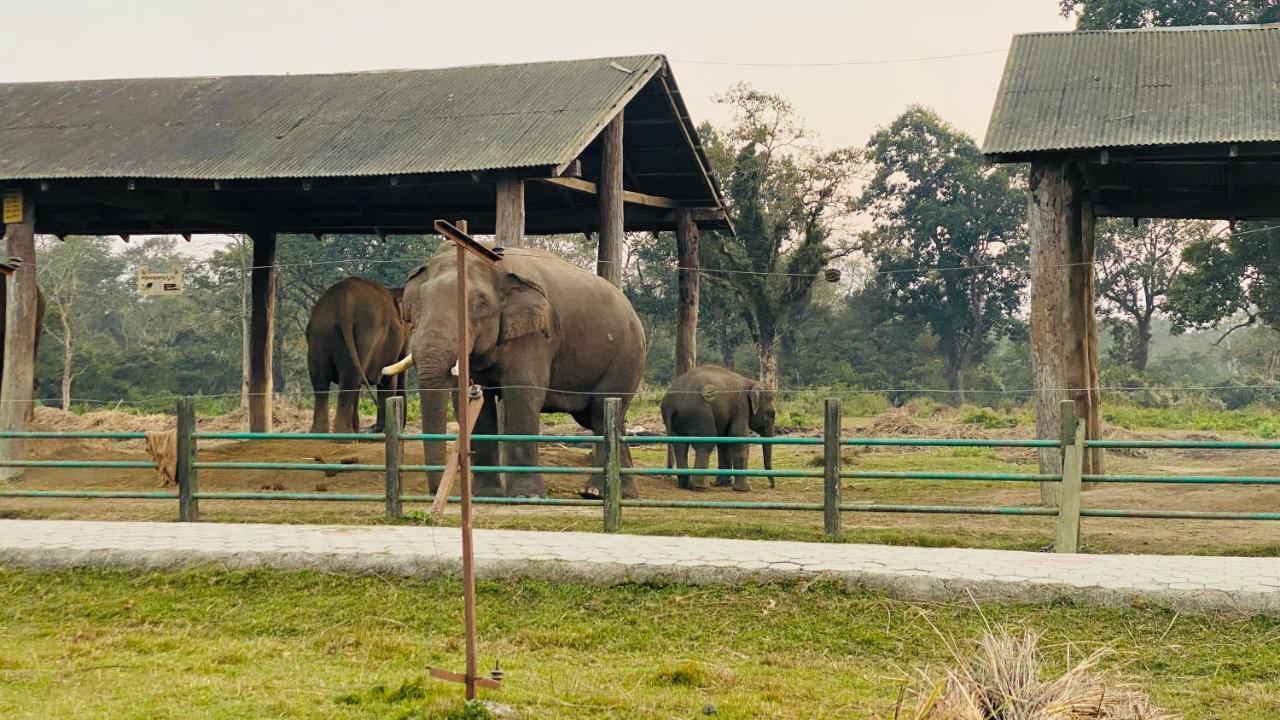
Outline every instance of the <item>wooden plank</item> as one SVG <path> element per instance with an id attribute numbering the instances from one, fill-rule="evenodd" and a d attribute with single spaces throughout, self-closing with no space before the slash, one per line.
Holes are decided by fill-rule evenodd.
<path id="1" fill-rule="evenodd" d="M 1079 300 L 1082 305 L 1084 355 L 1085 371 L 1082 376 L 1087 392 L 1089 414 L 1085 418 L 1085 437 L 1089 439 L 1102 439 L 1101 391 L 1096 276 L 1094 265 L 1096 258 L 1096 216 L 1091 202 L 1082 202 L 1081 231 L 1082 264 L 1084 277 Z M 1101 448 L 1085 448 L 1084 472 L 1091 474 L 1105 474 L 1105 451 Z M 1095 488 L 1097 483 L 1084 483 L 1083 490 Z"/>
<path id="2" fill-rule="evenodd" d="M 671 198 L 624 190 L 622 194 L 624 203 L 666 209 L 679 209 L 679 202 Z M 577 178 L 563 177 L 561 178 L 544 178 L 539 181 L 543 183 L 587 194 L 599 196 L 599 189 L 596 183 Z"/>
<path id="3" fill-rule="evenodd" d="M 176 446 L 177 460 L 175 473 L 179 496 L 179 520 L 183 522 L 195 522 L 199 520 L 199 500 L 195 495 L 198 491 L 198 472 L 195 466 L 197 449 L 197 441 L 193 435 L 196 430 L 196 416 L 194 399 L 189 396 L 177 400 L 176 417 Z"/>
<path id="4" fill-rule="evenodd" d="M 250 294 L 251 305 L 250 316 L 249 377 L 249 424 L 251 432 L 270 432 L 272 427 L 273 381 L 272 370 L 274 327 L 276 234 L 265 230 L 251 234 L 253 267 L 251 271 Z"/>
<path id="5" fill-rule="evenodd" d="M 841 500 L 840 472 L 841 454 L 841 432 L 842 420 L 841 403 L 838 398 L 828 398 L 824 404 L 823 453 L 824 483 L 824 532 L 831 539 L 839 539 L 842 531 L 840 506 Z"/>
<path id="6" fill-rule="evenodd" d="M 604 439 L 603 528 L 605 533 L 616 533 L 621 531 L 621 459 L 623 450 L 621 432 L 621 421 L 619 417 L 620 400 L 616 398 L 606 398 L 604 408 Z"/>
<path id="7" fill-rule="evenodd" d="M 496 186 L 495 244 L 500 247 L 519 247 L 524 245 L 525 225 L 525 199 L 524 182 L 520 178 L 510 175 L 504 175 L 498 179 Z"/>
<path id="8" fill-rule="evenodd" d="M 1084 453 L 1085 424 L 1075 415 L 1076 404 L 1069 399 L 1060 404 L 1063 464 L 1059 506 L 1056 527 L 1054 550 L 1059 553 L 1074 553 L 1079 551 L 1081 495 L 1081 479 L 1084 469 Z"/>
<path id="9" fill-rule="evenodd" d="M 433 502 L 432 512 L 438 523 L 442 520 L 451 490 L 460 473 L 458 454 L 454 453 L 447 458 L 445 470 L 443 474 Z M 484 402 L 483 395 L 469 399 L 467 415 L 469 432 L 473 430 Z"/>
<path id="10" fill-rule="evenodd" d="M 681 210 L 676 213 L 678 219 L 676 232 L 678 269 L 677 274 L 678 305 L 677 310 L 677 329 L 675 353 L 675 377 L 680 377 L 697 366 L 697 328 L 700 300 L 700 261 L 698 228 L 689 210 Z"/>
<path id="11" fill-rule="evenodd" d="M 384 425 L 385 496 L 385 507 L 387 519 L 397 520 L 403 517 L 402 496 L 402 477 L 400 469 L 403 455 L 403 449 L 400 437 L 404 415 L 404 400 L 400 397 L 392 397 L 385 400 Z"/>
<path id="12" fill-rule="evenodd" d="M 11 431 L 25 430 L 33 412 L 34 380 L 34 360 L 38 338 L 37 316 L 38 298 L 35 246 L 35 202 L 30 192 L 22 191 L 20 206 L 9 208 L 19 213 L 20 222 L 6 223 L 7 249 L 6 257 L 21 258 L 22 262 L 6 280 L 7 300 L 3 305 L 4 318 L 3 357 L 4 361 L 0 389 L 0 430 Z M 0 439 L 0 458 L 21 458 L 23 442 L 16 438 Z M 0 481 L 21 476 L 21 468 L 2 468 L 0 472 Z"/>
<path id="13" fill-rule="evenodd" d="M 467 683 L 467 675 L 433 667 L 429 669 L 429 675 L 436 679 L 452 682 L 463 683 Z M 500 682 L 487 677 L 477 677 L 473 680 L 475 685 L 489 689 L 499 689 L 501 686 Z"/>
<path id="14" fill-rule="evenodd" d="M 623 138 L 624 116 L 620 111 L 607 126 L 601 136 L 600 180 L 597 194 L 600 215 L 598 239 L 597 274 L 616 286 L 621 287 L 624 236 L 625 232 L 623 190 Z"/>

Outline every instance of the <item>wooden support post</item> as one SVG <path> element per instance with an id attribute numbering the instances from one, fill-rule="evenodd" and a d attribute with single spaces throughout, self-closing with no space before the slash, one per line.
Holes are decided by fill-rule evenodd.
<path id="1" fill-rule="evenodd" d="M 1076 414 L 1076 402 L 1064 399 L 1061 404 L 1061 439 L 1063 463 L 1061 469 L 1062 476 L 1054 548 L 1056 553 L 1078 553 L 1080 538 L 1081 489 L 1085 450 L 1085 424 Z"/>
<path id="2" fill-rule="evenodd" d="M 598 192 L 600 223 L 598 237 L 598 253 L 597 274 L 616 286 L 621 287 L 624 231 L 623 166 L 623 114 L 621 110 L 601 134 L 601 159 Z"/>
<path id="3" fill-rule="evenodd" d="M 404 414 L 404 399 L 400 397 L 392 397 L 387 400 L 384 418 L 385 478 L 385 505 L 387 518 L 392 521 L 401 519 L 403 515 L 402 500 L 402 479 L 400 467 L 403 456 L 403 448 L 400 438 Z"/>
<path id="4" fill-rule="evenodd" d="M 7 258 L 19 258 L 22 262 L 3 283 L 8 294 L 4 305 L 4 337 L 0 338 L 4 361 L 0 381 L 0 431 L 21 431 L 26 429 L 34 409 L 34 359 L 39 331 L 36 320 L 38 301 L 34 230 L 35 210 L 31 193 L 17 189 L 5 191 L 5 212 L 17 214 L 6 218 Z M 15 459 L 21 457 L 24 442 L 16 438 L 0 439 L 0 457 Z M 0 481 L 21 476 L 20 468 L 0 468 Z"/>
<path id="5" fill-rule="evenodd" d="M 1095 263 L 1096 259 L 1096 216 L 1092 201 L 1082 202 L 1081 223 L 1081 268 L 1084 276 L 1079 299 L 1082 305 L 1082 318 L 1083 322 L 1082 339 L 1086 348 L 1082 356 L 1084 367 L 1081 380 L 1087 390 L 1088 414 L 1084 416 L 1086 437 L 1092 439 L 1102 439 L 1101 385 L 1097 313 L 1096 302 L 1097 295 Z M 1085 472 L 1089 474 L 1105 474 L 1104 448 L 1086 448 L 1084 459 Z M 1096 483 L 1084 483 L 1082 487 L 1086 490 L 1096 487 Z"/>
<path id="6" fill-rule="evenodd" d="M 840 476 L 841 464 L 841 428 L 842 422 L 841 401 L 837 398 L 829 398 L 825 401 L 823 435 L 824 501 L 823 505 L 824 521 L 824 531 L 828 538 L 835 540 L 841 537 L 841 514 L 840 510 L 841 496 Z"/>
<path id="7" fill-rule="evenodd" d="M 1035 404 L 1037 438 L 1055 438 L 1061 423 L 1060 404 L 1063 399 L 1075 400 L 1077 415 L 1084 420 L 1087 438 L 1100 437 L 1101 429 L 1095 290 L 1093 264 L 1095 248 L 1093 207 L 1084 197 L 1084 191 L 1069 165 L 1045 162 L 1032 164 L 1029 180 L 1028 224 L 1031 238 L 1030 341 L 1036 391 Z M 1056 473 L 1062 464 L 1059 448 L 1040 449 L 1040 471 L 1047 474 Z M 1041 483 L 1041 501 L 1048 506 L 1059 503 L 1060 483 Z M 1101 471 L 1101 451 L 1092 451 L 1086 456 L 1085 473 Z"/>
<path id="8" fill-rule="evenodd" d="M 623 452 L 622 444 L 623 440 L 619 427 L 618 417 L 620 405 L 619 398 L 606 398 L 604 406 L 604 450 L 603 517 L 604 533 L 616 533 L 621 531 L 621 459 Z"/>
<path id="9" fill-rule="evenodd" d="M 253 265 L 251 272 L 251 300 L 249 366 L 249 428 L 251 432 L 271 432 L 272 426 L 273 378 L 272 374 L 275 296 L 275 273 L 276 237 L 273 231 L 261 231 L 251 234 Z"/>
<path id="10" fill-rule="evenodd" d="M 199 520 L 199 501 L 195 495 L 198 491 L 197 470 L 195 466 L 197 447 L 197 442 L 194 436 L 197 424 L 194 398 L 186 397 L 177 400 L 176 417 L 176 479 L 179 497 L 179 520 L 183 522 L 195 522 Z"/>
<path id="11" fill-rule="evenodd" d="M 689 209 L 679 209 L 677 213 L 677 227 L 676 232 L 678 273 L 678 298 L 675 373 L 673 377 L 680 377 L 697 366 L 697 329 L 700 299 L 700 269 L 698 228 Z"/>
<path id="12" fill-rule="evenodd" d="M 495 245 L 502 247 L 519 247 L 524 245 L 525 221 L 525 200 L 524 183 L 520 178 L 510 175 L 504 175 L 497 180 L 496 188 Z"/>

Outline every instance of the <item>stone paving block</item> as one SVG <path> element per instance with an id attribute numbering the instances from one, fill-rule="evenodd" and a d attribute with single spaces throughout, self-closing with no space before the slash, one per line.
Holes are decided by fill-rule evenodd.
<path id="1" fill-rule="evenodd" d="M 1280 559 L 1116 555 L 1075 555 L 986 550 L 567 533 L 477 530 L 475 539 L 478 577 L 529 578 L 607 585 L 623 583 L 755 583 L 831 577 L 851 591 L 871 591 L 909 600 L 1050 602 L 1063 598 L 1082 603 L 1116 607 L 1156 605 L 1186 612 L 1223 612 L 1280 616 Z M 229 568 L 305 568 L 339 572 L 382 572 L 417 576 L 460 573 L 460 536 L 456 529 L 406 526 L 370 527 L 93 522 L 4 520 L 0 522 L 0 563 L 38 567 L 123 566 L 164 569 L 212 563 Z"/>

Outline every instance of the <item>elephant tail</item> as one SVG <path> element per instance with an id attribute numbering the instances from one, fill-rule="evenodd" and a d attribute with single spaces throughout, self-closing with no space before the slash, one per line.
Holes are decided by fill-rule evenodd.
<path id="1" fill-rule="evenodd" d="M 349 323 L 342 323 L 340 330 L 349 358 L 358 374 L 360 381 L 360 387 L 371 391 L 375 391 L 368 380 L 364 364 L 361 359 L 356 344 L 353 332 L 353 326 Z"/>

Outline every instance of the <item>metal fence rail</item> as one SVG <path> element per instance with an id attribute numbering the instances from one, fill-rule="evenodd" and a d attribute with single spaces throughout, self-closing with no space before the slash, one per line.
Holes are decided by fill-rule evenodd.
<path id="1" fill-rule="evenodd" d="M 475 497 L 476 504 L 602 508 L 605 532 L 620 532 L 623 508 L 793 511 L 823 513 L 825 534 L 838 539 L 844 513 L 901 513 L 1034 516 L 1056 516 L 1055 548 L 1060 552 L 1078 551 L 1080 518 L 1130 518 L 1251 521 L 1280 521 L 1280 512 L 1223 512 L 1080 508 L 1082 482 L 1107 483 L 1237 485 L 1280 485 L 1280 476 L 1128 475 L 1083 474 L 1084 448 L 1161 448 L 1239 450 L 1280 450 L 1280 442 L 1088 440 L 1070 402 L 1063 403 L 1064 431 L 1060 440 L 1031 439 L 841 438 L 840 401 L 831 399 L 826 404 L 822 437 L 723 438 L 705 437 L 623 436 L 615 430 L 609 435 L 472 435 L 477 442 L 555 442 L 603 446 L 602 466 L 572 467 L 491 465 L 472 467 L 476 473 L 603 475 L 602 499 Z M 434 495 L 404 493 L 402 485 L 403 472 L 442 472 L 445 466 L 403 463 L 405 441 L 454 441 L 457 435 L 402 432 L 403 400 L 394 397 L 387 406 L 387 432 L 326 434 L 197 431 L 193 399 L 180 400 L 177 409 L 177 491 L 32 490 L 0 487 L 0 498 L 177 500 L 181 521 L 199 520 L 199 500 L 358 502 L 384 503 L 388 518 L 399 519 L 405 502 L 434 502 Z M 941 472 L 929 471 L 854 471 L 841 469 L 840 449 L 853 446 L 1031 448 L 1060 449 L 1062 465 L 1061 473 Z M 843 503 L 840 482 L 847 479 L 1058 483 L 1061 497 L 1059 507 L 1024 507 Z M 774 477 L 823 479 L 823 502 L 726 501 L 666 499 L 621 499 L 620 481 L 623 476 Z M 823 462 L 821 469 L 620 468 L 621 445 L 747 444 L 822 448 Z M 386 458 L 382 463 L 312 463 L 197 460 L 199 440 L 284 441 L 347 441 L 383 444 Z M 349 472 L 383 472 L 385 480 L 383 493 L 201 491 L 198 484 L 199 470 L 255 470 Z M 156 468 L 154 462 L 127 460 L 4 460 L 0 467 L 112 469 Z M 1 438 L 143 440 L 147 433 L 92 431 L 25 431 L 0 433 Z"/>

